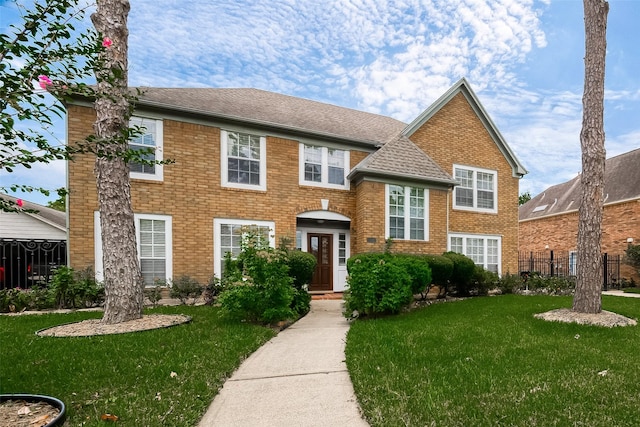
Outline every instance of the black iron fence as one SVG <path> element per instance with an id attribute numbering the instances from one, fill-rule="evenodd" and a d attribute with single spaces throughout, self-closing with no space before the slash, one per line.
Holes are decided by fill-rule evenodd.
<path id="1" fill-rule="evenodd" d="M 66 241 L 0 239 L 0 289 L 15 288 L 30 288 L 35 285 L 47 283 L 50 279 L 57 266 L 66 265 Z"/>
<path id="2" fill-rule="evenodd" d="M 521 274 L 538 274 L 543 276 L 560 277 L 571 277 L 576 275 L 577 267 L 577 252 L 564 252 L 551 250 L 542 252 L 519 252 L 519 270 Z M 620 273 L 621 255 L 610 255 L 604 252 L 602 265 L 603 271 L 603 288 L 607 289 L 611 287 L 619 287 Z"/>

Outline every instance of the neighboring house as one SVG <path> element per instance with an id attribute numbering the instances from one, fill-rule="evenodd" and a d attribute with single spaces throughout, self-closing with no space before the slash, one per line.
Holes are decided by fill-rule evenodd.
<path id="1" fill-rule="evenodd" d="M 60 265 L 66 265 L 66 241 L 67 237 L 66 218 L 66 213 L 33 203 L 24 200 L 22 209 L 38 212 L 8 212 L 0 211 L 0 289 L 18 287 L 25 288 L 48 280 L 54 267 Z M 0 198 L 16 203 L 17 198 L 0 193 Z"/>
<path id="2" fill-rule="evenodd" d="M 581 174 L 569 181 L 550 187 L 519 207 L 520 227 L 519 237 L 520 251 L 527 252 L 557 251 L 569 253 L 569 274 L 575 274 L 577 254 L 578 211 L 581 198 Z M 611 255 L 622 255 L 630 242 L 640 244 L 640 167 L 640 148 L 632 151 L 607 159 L 605 167 L 604 210 L 602 225 L 602 252 Z M 622 264 L 620 275 L 617 279 L 624 278 L 638 280 L 637 272 L 629 266 Z"/>
<path id="3" fill-rule="evenodd" d="M 244 226 L 266 235 L 273 246 L 285 237 L 299 249 L 313 253 L 319 261 L 310 291 L 343 291 L 346 285 L 346 261 L 352 254 L 385 250 L 387 239 L 392 239 L 392 251 L 431 254 L 452 250 L 468 254 L 476 263 L 499 273 L 517 272 L 518 194 L 519 180 L 526 172 L 495 127 L 466 80 L 462 79 L 409 125 L 388 117 L 255 89 L 227 89 L 143 88 L 131 123 L 147 128 L 144 135 L 131 141 L 131 147 L 156 147 L 155 159 L 173 159 L 175 164 L 151 166 L 131 165 L 131 189 L 142 272 L 147 284 L 187 274 L 205 283 L 213 274 L 220 276 L 226 252 L 239 253 Z M 70 263 L 80 268 L 95 264 L 99 278 L 102 265 L 98 208 L 92 157 L 87 155 L 68 163 Z M 77 100 L 68 106 L 68 141 L 79 141 L 91 133 L 95 113 L 89 101 Z"/>

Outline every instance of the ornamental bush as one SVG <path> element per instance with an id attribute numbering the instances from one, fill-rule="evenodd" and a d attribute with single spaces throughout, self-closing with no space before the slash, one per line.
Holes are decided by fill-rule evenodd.
<path id="1" fill-rule="evenodd" d="M 375 315 L 397 313 L 403 308 L 410 304 L 413 299 L 412 286 L 412 279 L 406 268 L 399 263 L 396 257 L 386 254 L 372 253 L 370 254 L 360 254 L 350 258 L 347 264 L 349 274 L 348 281 L 348 289 L 345 293 L 345 316 L 351 317 L 355 311 L 360 315 Z"/>
<path id="2" fill-rule="evenodd" d="M 395 264 L 405 269 L 411 278 L 411 288 L 412 294 L 423 294 L 432 281 L 432 271 L 427 261 L 424 257 L 416 255 L 400 254 L 394 254 L 392 259 Z"/>
<path id="3" fill-rule="evenodd" d="M 230 318 L 263 323 L 272 323 L 297 317 L 292 307 L 296 290 L 293 285 L 293 280 L 289 275 L 287 251 L 269 247 L 267 239 L 248 230 L 243 239 L 241 252 L 238 256 L 237 262 L 225 262 L 225 271 L 223 275 L 223 290 L 219 296 L 218 300 L 224 313 Z"/>
<path id="4" fill-rule="evenodd" d="M 465 255 L 453 252 L 446 252 L 442 255 L 448 258 L 453 262 L 453 269 L 450 280 L 450 283 L 454 285 L 458 295 L 466 296 L 470 295 L 471 285 L 475 271 L 475 263 Z"/>
<path id="5" fill-rule="evenodd" d="M 185 304 L 190 303 L 190 305 L 194 305 L 197 299 L 202 295 L 204 287 L 196 280 L 187 275 L 182 275 L 176 279 L 175 278 L 171 284 L 170 297 L 180 299 L 181 304 Z"/>
<path id="6" fill-rule="evenodd" d="M 303 289 L 307 285 L 311 282 L 317 262 L 316 257 L 310 253 L 297 250 L 293 250 L 291 251 L 287 251 L 287 264 L 289 268 L 289 274 L 292 278 L 294 287 L 299 290 Z"/>

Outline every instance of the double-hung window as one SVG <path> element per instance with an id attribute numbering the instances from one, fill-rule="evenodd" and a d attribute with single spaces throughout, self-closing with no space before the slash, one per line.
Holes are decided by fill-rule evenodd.
<path id="1" fill-rule="evenodd" d="M 407 186 L 393 185 L 390 184 L 386 186 L 386 237 L 390 238 L 406 240 L 428 240 L 428 198 L 429 194 L 427 189 Z"/>
<path id="2" fill-rule="evenodd" d="M 169 282 L 172 278 L 172 217 L 165 215 L 134 214 L 136 232 L 137 250 L 142 275 L 146 286 L 152 286 L 157 282 Z M 103 280 L 103 262 L 102 241 L 100 221 L 100 214 L 96 211 L 94 224 L 95 230 L 95 261 L 96 279 Z"/>
<path id="3" fill-rule="evenodd" d="M 349 171 L 349 151 L 332 148 L 304 144 L 300 144 L 300 185 L 307 185 L 343 189 L 348 189 L 348 182 L 346 178 Z"/>
<path id="4" fill-rule="evenodd" d="M 454 192 L 454 208 L 464 210 L 495 213 L 497 212 L 497 172 L 493 171 L 465 166 L 454 165 L 454 176 L 457 182 Z"/>
<path id="5" fill-rule="evenodd" d="M 248 233 L 253 233 L 259 236 L 272 247 L 275 247 L 275 223 L 271 221 L 262 221 L 231 219 L 223 219 L 215 218 L 214 223 L 214 272 L 219 278 L 224 270 L 224 260 L 229 252 L 234 260 L 240 253 L 242 249 L 242 244 Z"/>
<path id="6" fill-rule="evenodd" d="M 221 134 L 222 156 L 221 155 L 222 186 L 266 191 L 266 138 L 262 136 L 246 133 L 222 130 Z"/>
<path id="7" fill-rule="evenodd" d="M 501 239 L 499 236 L 476 235 L 449 234 L 449 250 L 455 252 L 463 254 L 472 259 L 476 265 L 481 266 L 489 271 L 500 273 Z"/>
<path id="8" fill-rule="evenodd" d="M 129 140 L 129 148 L 134 151 L 145 151 L 145 154 L 140 154 L 140 158 L 151 162 L 162 161 L 163 141 L 163 124 L 162 120 L 148 118 L 136 116 L 132 116 L 129 121 L 129 126 L 139 130 L 134 137 Z M 129 163 L 131 178 L 160 181 L 163 179 L 163 165 L 152 163 L 148 164 L 133 161 Z"/>

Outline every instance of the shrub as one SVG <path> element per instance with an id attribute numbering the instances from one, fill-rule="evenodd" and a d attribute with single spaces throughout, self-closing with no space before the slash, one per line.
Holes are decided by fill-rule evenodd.
<path id="1" fill-rule="evenodd" d="M 296 289 L 300 290 L 310 283 L 317 263 L 316 257 L 311 253 L 296 250 L 287 252 L 287 262 L 289 269 L 289 274 L 293 280 L 293 285 Z"/>
<path id="2" fill-rule="evenodd" d="M 498 288 L 502 294 L 510 294 L 515 292 L 523 288 L 523 280 L 521 276 L 517 274 L 507 274 L 502 276 L 498 283 Z"/>
<path id="3" fill-rule="evenodd" d="M 453 271 L 454 265 L 453 261 L 449 258 L 442 255 L 427 255 L 423 256 L 427 262 L 431 270 L 432 279 L 432 283 L 442 286 L 446 286 L 450 279 Z"/>
<path id="4" fill-rule="evenodd" d="M 305 315 L 310 311 L 311 295 L 306 290 L 302 289 L 294 289 L 294 293 L 293 298 L 291 305 L 291 309 L 300 317 Z"/>
<path id="5" fill-rule="evenodd" d="M 443 255 L 453 261 L 453 269 L 450 281 L 456 288 L 458 295 L 464 295 L 462 296 L 470 295 L 470 288 L 475 270 L 475 263 L 465 255 L 453 252 L 445 252 Z"/>
<path id="6" fill-rule="evenodd" d="M 104 302 L 104 287 L 95 280 L 95 276 L 92 268 L 88 268 L 79 271 L 75 271 L 71 268 L 66 266 L 59 266 L 54 273 L 50 285 L 50 290 L 53 294 L 53 298 L 55 302 L 55 306 L 59 308 L 83 308 L 96 306 Z"/>
<path id="7" fill-rule="evenodd" d="M 210 278 L 208 283 L 205 287 L 202 295 L 204 300 L 204 305 L 212 305 L 214 301 L 221 293 L 224 289 L 223 282 L 218 278 L 215 275 Z"/>
<path id="8" fill-rule="evenodd" d="M 409 275 L 411 279 L 411 288 L 412 294 L 423 294 L 432 280 L 432 274 L 428 262 L 423 257 L 415 255 L 396 254 L 392 256 L 392 262 L 397 265 L 405 269 L 405 270 Z"/>
<path id="9" fill-rule="evenodd" d="M 413 298 L 413 294 L 411 290 L 412 280 L 406 269 L 395 263 L 392 256 L 384 254 L 375 254 L 361 254 L 351 258 L 348 267 L 349 274 L 348 281 L 348 289 L 345 295 L 345 315 L 350 316 L 355 311 L 364 315 L 373 315 L 391 313 L 397 313 L 411 302 Z"/>
<path id="10" fill-rule="evenodd" d="M 166 286 L 166 282 L 157 279 L 154 282 L 154 286 L 150 287 L 145 287 L 144 292 L 145 297 L 146 297 L 154 308 L 157 307 L 158 303 L 162 297 L 162 288 Z"/>
<path id="11" fill-rule="evenodd" d="M 265 239 L 249 231 L 242 240 L 242 250 L 237 259 L 237 263 L 225 263 L 225 273 L 223 277 L 224 289 L 218 299 L 224 313 L 230 318 L 239 319 L 255 322 L 272 323 L 296 317 L 293 308 L 295 289 L 292 284 L 293 280 L 289 275 L 286 251 L 270 248 Z"/>
<path id="12" fill-rule="evenodd" d="M 482 267 L 476 265 L 474 273 L 471 287 L 471 291 L 477 295 L 487 295 L 489 290 L 499 288 L 500 278 L 497 273 L 486 270 Z"/>
<path id="13" fill-rule="evenodd" d="M 194 279 L 186 275 L 183 275 L 176 279 L 172 283 L 170 294 L 172 298 L 178 298 L 182 304 L 186 304 L 191 299 L 190 305 L 194 305 L 198 297 L 202 296 L 203 290 L 203 286 Z"/>

